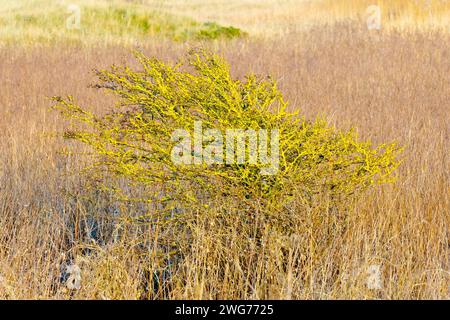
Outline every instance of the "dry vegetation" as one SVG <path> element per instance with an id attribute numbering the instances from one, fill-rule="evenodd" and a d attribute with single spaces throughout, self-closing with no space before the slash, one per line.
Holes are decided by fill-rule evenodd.
<path id="1" fill-rule="evenodd" d="M 251 30 L 260 29 L 253 22 L 269 15 L 268 7 L 274 0 L 258 6 L 252 1 L 243 1 L 240 8 L 247 8 L 249 19 L 238 26 L 251 33 L 248 38 L 202 44 L 223 54 L 231 64 L 234 76 L 241 77 L 249 71 L 276 77 L 292 109 L 299 107 L 308 118 L 324 113 L 332 123 L 344 128 L 355 124 L 361 136 L 376 142 L 395 140 L 406 147 L 397 182 L 371 191 L 353 202 L 344 221 L 334 228 L 335 218 L 313 209 L 292 213 L 296 217 L 301 217 L 303 232 L 292 238 L 266 228 L 258 244 L 244 240 L 256 231 L 242 223 L 240 215 L 218 216 L 221 209 L 230 209 L 230 203 L 217 203 L 216 207 L 195 215 L 188 243 L 170 227 L 161 226 L 150 228 L 131 219 L 143 210 L 138 206 L 126 206 L 115 201 L 107 194 L 85 188 L 85 177 L 78 172 L 88 158 L 82 155 L 66 156 L 60 152 L 69 144 L 56 135 L 64 126 L 57 114 L 49 112 L 49 96 L 72 94 L 94 109 L 103 110 L 111 105 L 112 99 L 87 86 L 93 80 L 92 69 L 131 61 L 130 49 L 119 45 L 85 46 L 7 44 L 0 48 L 0 199 L 0 298 L 89 298 L 103 299 L 170 298 L 339 299 L 372 298 L 395 299 L 448 299 L 450 278 L 449 238 L 450 208 L 450 135 L 449 120 L 450 98 L 450 34 L 441 28 L 386 29 L 369 32 L 362 20 L 342 20 L 335 24 L 328 23 L 340 15 L 350 17 L 365 16 L 351 11 L 348 3 L 353 2 L 364 8 L 359 1 L 333 1 L 332 10 L 324 4 L 309 12 L 326 17 L 327 23 L 309 25 L 306 30 L 285 28 L 277 37 L 252 37 Z M 144 52 L 171 62 L 183 54 L 192 44 L 152 39 L 140 45 Z M 81 268 L 81 289 L 67 290 L 64 269 L 74 262 Z M 172 263 L 160 249 L 169 247 L 172 240 L 182 241 L 175 245 L 184 249 L 183 260 Z M 374 289 L 367 285 L 368 272 L 374 264 L 381 267 L 382 287 Z M 288 3 L 284 12 L 285 22 L 294 5 Z M 231 18 L 224 17 L 220 23 L 233 23 Z M 209 6 L 204 5 L 204 17 L 208 17 Z M 448 21 L 448 15 L 443 14 L 442 21 Z"/>

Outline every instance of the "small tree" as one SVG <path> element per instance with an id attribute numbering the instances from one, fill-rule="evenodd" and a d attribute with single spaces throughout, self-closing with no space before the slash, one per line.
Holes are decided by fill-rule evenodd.
<path id="1" fill-rule="evenodd" d="M 91 172 L 102 183 L 108 177 L 125 178 L 127 186 L 138 185 L 144 188 L 146 193 L 137 200 L 149 202 L 171 203 L 178 208 L 199 204 L 206 209 L 212 200 L 236 201 L 242 204 L 242 210 L 254 209 L 257 204 L 259 214 L 274 215 L 281 210 L 294 198 L 308 206 L 313 204 L 326 195 L 329 208 L 345 203 L 347 198 L 373 185 L 392 181 L 392 173 L 400 163 L 396 158 L 400 150 L 393 142 L 373 147 L 371 142 L 360 142 L 354 130 L 342 131 L 328 125 L 325 120 L 308 121 L 296 112 L 287 112 L 286 105 L 274 79 L 260 77 L 250 74 L 243 80 L 232 79 L 228 65 L 221 57 L 203 51 L 191 51 L 187 58 L 174 65 L 167 64 L 156 58 L 150 58 L 139 52 L 135 54 L 141 66 L 139 71 L 126 66 L 97 71 L 99 82 L 95 87 L 105 89 L 118 97 L 118 104 L 107 114 L 99 115 L 80 107 L 72 97 L 65 98 L 55 97 L 55 106 L 73 125 L 63 134 L 67 138 L 74 139 L 91 147 L 94 151 Z M 247 160 L 243 163 L 185 165 L 173 162 L 173 149 L 179 141 L 173 141 L 174 130 L 194 131 L 195 123 L 200 121 L 204 129 L 214 129 L 223 132 L 231 128 L 259 130 L 277 130 L 279 134 L 279 158 L 277 170 L 271 175 L 261 174 L 264 165 Z M 124 192 L 118 183 L 113 189 L 124 200 L 130 200 L 134 197 Z M 195 150 L 191 150 L 190 156 L 195 157 Z M 204 147 L 209 141 L 203 141 Z M 108 187 L 113 187 L 108 181 Z"/>

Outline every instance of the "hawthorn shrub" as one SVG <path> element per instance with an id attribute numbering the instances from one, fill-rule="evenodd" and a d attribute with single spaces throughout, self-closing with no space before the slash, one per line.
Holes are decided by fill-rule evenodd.
<path id="1" fill-rule="evenodd" d="M 369 142 L 360 142 L 354 130 L 341 131 L 327 125 L 325 120 L 308 121 L 295 112 L 286 112 L 287 105 L 277 87 L 276 81 L 251 74 L 242 81 L 231 78 L 229 66 L 218 56 L 202 51 L 191 51 L 187 59 L 174 65 L 170 65 L 137 52 L 136 56 L 143 70 L 135 71 L 128 67 L 113 66 L 110 70 L 96 71 L 100 82 L 93 87 L 106 89 L 119 97 L 119 101 L 113 110 L 105 115 L 97 115 L 79 106 L 71 96 L 67 98 L 54 97 L 55 108 L 71 121 L 72 127 L 64 132 L 64 138 L 77 140 L 92 147 L 95 156 L 90 172 L 105 177 L 107 173 L 148 187 L 175 191 L 179 186 L 183 189 L 179 199 L 196 202 L 199 195 L 211 194 L 221 190 L 223 195 L 231 197 L 242 195 L 251 200 L 259 199 L 276 206 L 283 204 L 286 197 L 299 197 L 312 204 L 317 194 L 329 194 L 333 200 L 342 201 L 347 197 L 373 185 L 392 181 L 392 173 L 399 163 L 396 159 L 399 149 L 395 143 L 383 144 L 375 147 Z M 229 128 L 278 130 L 280 138 L 279 145 L 279 169 L 275 175 L 261 175 L 262 165 L 250 163 L 247 156 L 245 164 L 228 165 L 179 165 L 172 162 L 171 155 L 175 143 L 172 138 L 173 131 L 182 129 L 192 133 L 195 121 L 202 121 L 203 129 L 217 129 L 224 132 Z M 190 193 L 186 186 L 195 187 L 196 192 Z"/>
<path id="2" fill-rule="evenodd" d="M 392 181 L 394 171 L 399 164 L 397 159 L 400 149 L 394 142 L 375 146 L 368 142 L 360 141 L 354 130 L 342 131 L 328 125 L 325 119 L 309 121 L 296 112 L 287 112 L 287 104 L 273 79 L 250 74 L 242 80 L 232 78 L 229 66 L 221 57 L 201 50 L 191 52 L 176 64 L 169 64 L 139 52 L 135 53 L 141 69 L 135 70 L 127 66 L 113 66 L 108 70 L 97 71 L 98 82 L 94 87 L 108 91 L 117 97 L 117 103 L 107 114 L 97 114 L 78 105 L 73 97 L 54 97 L 54 107 L 71 122 L 64 134 L 65 139 L 74 139 L 91 148 L 92 165 L 87 168 L 88 176 L 96 188 L 112 191 L 122 203 L 144 203 L 143 211 L 133 220 L 151 225 L 163 221 L 166 230 L 172 228 L 164 242 L 180 256 L 187 256 L 192 242 L 210 239 L 220 251 L 216 253 L 225 264 L 234 259 L 225 252 L 232 246 L 243 246 L 239 251 L 245 255 L 249 247 L 255 248 L 253 240 L 257 240 L 262 251 L 264 241 L 278 233 L 287 237 L 304 233 L 313 227 L 317 243 L 324 242 L 343 228 L 347 209 L 353 199 L 371 186 Z M 180 129 L 192 132 L 196 121 L 202 121 L 203 130 L 217 129 L 223 132 L 230 128 L 279 130 L 279 166 L 274 175 L 261 175 L 262 165 L 246 161 L 240 164 L 180 165 L 172 161 L 172 151 L 177 142 L 172 139 L 172 132 Z M 208 226 L 209 233 L 196 237 L 198 224 Z"/>

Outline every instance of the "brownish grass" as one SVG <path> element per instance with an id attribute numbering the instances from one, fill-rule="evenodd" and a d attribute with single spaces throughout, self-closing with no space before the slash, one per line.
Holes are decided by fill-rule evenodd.
<path id="1" fill-rule="evenodd" d="M 333 123 L 343 127 L 355 125 L 362 136 L 378 142 L 396 140 L 406 147 L 397 183 L 369 193 L 355 203 L 348 215 L 345 229 L 330 237 L 323 234 L 330 231 L 314 220 L 321 212 L 293 212 L 305 217 L 308 232 L 288 241 L 277 233 L 267 234 L 259 248 L 248 247 L 242 253 L 239 224 L 231 214 L 228 223 L 215 225 L 214 212 L 199 215 L 192 244 L 178 244 L 186 249 L 184 261 L 174 269 L 156 275 L 169 284 L 164 288 L 148 289 L 145 284 L 151 278 L 147 270 L 156 270 L 164 258 L 157 255 L 158 241 L 169 238 L 163 229 L 149 231 L 127 223 L 129 208 L 116 217 L 112 214 L 116 209 L 106 197 L 88 193 L 84 190 L 83 177 L 75 173 L 85 159 L 81 155 L 65 157 L 59 153 L 67 144 L 51 134 L 63 127 L 56 115 L 48 112 L 49 101 L 45 97 L 69 93 L 81 98 L 81 102 L 105 110 L 112 101 L 86 86 L 93 80 L 90 69 L 126 62 L 132 55 L 123 47 L 4 47 L 0 49 L 0 163 L 0 298 L 207 298 L 293 298 L 298 299 L 327 298 L 448 299 L 449 295 L 450 145 L 449 115 L 450 101 L 450 39 L 448 34 L 436 32 L 420 33 L 370 32 L 352 24 L 343 24 L 332 27 L 318 27 L 307 33 L 290 34 L 276 40 L 238 40 L 213 46 L 227 57 L 236 76 L 241 76 L 250 70 L 277 78 L 293 108 L 300 108 L 309 118 L 325 113 Z M 187 45 L 169 43 L 148 43 L 143 50 L 148 54 L 171 60 L 185 53 Z M 81 290 L 69 292 L 60 277 L 65 264 L 75 260 L 82 270 Z M 377 290 L 367 286 L 368 271 L 372 265 L 380 266 L 382 286 Z M 98 237 L 94 240 L 88 237 L 94 221 L 98 227 Z M 122 237 L 114 239 L 114 220 L 122 229 Z M 231 230 L 226 225 L 238 226 Z"/>

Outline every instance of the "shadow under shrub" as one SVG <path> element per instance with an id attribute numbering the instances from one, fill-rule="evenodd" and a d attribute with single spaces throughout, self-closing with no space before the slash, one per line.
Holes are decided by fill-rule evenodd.
<path id="1" fill-rule="evenodd" d="M 119 201 L 126 203 L 138 203 L 143 209 L 126 220 L 151 232 L 159 229 L 160 264 L 148 261 L 142 265 L 153 266 L 146 273 L 154 275 L 170 267 L 170 274 L 178 274 L 166 280 L 168 286 L 183 288 L 187 292 L 194 289 L 185 285 L 187 276 L 182 270 L 191 270 L 191 276 L 210 278 L 209 290 L 200 297 L 220 297 L 227 284 L 242 285 L 248 289 L 241 292 L 242 298 L 253 296 L 261 297 L 274 296 L 271 288 L 265 287 L 267 278 L 281 275 L 292 269 L 301 273 L 304 266 L 320 261 L 317 257 L 345 228 L 346 214 L 351 201 L 370 186 L 392 181 L 392 174 L 400 162 L 395 159 L 401 150 L 393 143 L 374 146 L 369 142 L 360 141 L 353 130 L 342 131 L 328 125 L 324 119 L 308 121 L 296 112 L 289 112 L 275 80 L 250 74 L 243 80 L 232 79 L 228 65 L 221 57 L 204 51 L 193 51 L 175 65 L 136 52 L 136 57 L 141 66 L 140 70 L 116 66 L 97 72 L 99 82 L 94 86 L 112 93 L 118 97 L 118 103 L 107 114 L 99 115 L 79 106 L 72 97 L 54 97 L 55 106 L 71 123 L 64 136 L 92 147 L 92 164 L 86 171 L 92 186 L 114 193 Z M 279 130 L 279 162 L 277 170 L 270 175 L 261 174 L 263 165 L 246 160 L 243 164 L 180 165 L 172 162 L 172 151 L 177 142 L 171 138 L 175 129 L 193 132 L 195 123 L 201 121 L 203 129 L 216 129 L 224 132 L 228 129 Z M 148 239 L 142 236 L 141 247 L 150 246 Z M 287 239 L 277 245 L 273 239 Z M 197 157 L 192 148 L 190 156 Z"/>

